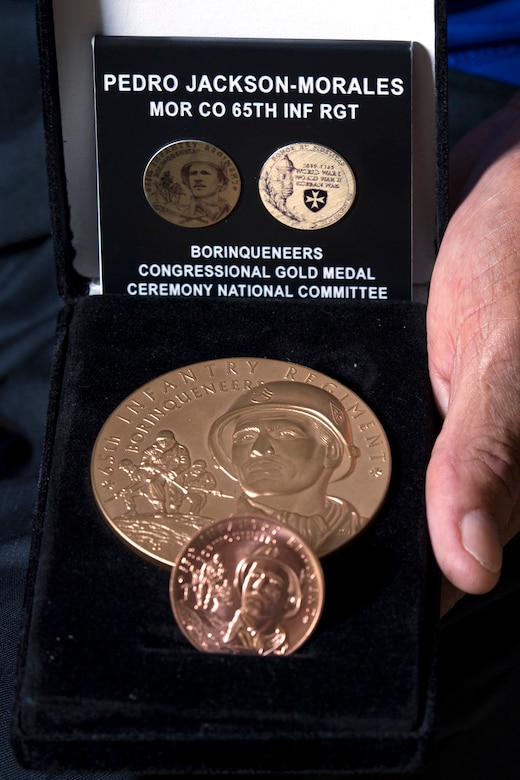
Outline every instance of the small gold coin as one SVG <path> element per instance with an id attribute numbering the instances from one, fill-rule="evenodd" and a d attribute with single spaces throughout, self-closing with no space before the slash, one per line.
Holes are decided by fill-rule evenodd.
<path id="1" fill-rule="evenodd" d="M 245 516 L 220 520 L 199 531 L 179 554 L 170 579 L 170 598 L 174 615 L 183 633 L 197 649 L 207 652 L 258 655 L 287 655 L 298 649 L 312 634 L 322 613 L 325 586 L 321 565 L 310 547 L 289 527 L 264 517 Z"/>
<path id="2" fill-rule="evenodd" d="M 356 184 L 354 174 L 350 166 L 344 158 L 331 148 L 313 143 L 294 143 L 280 148 L 270 156 L 263 166 L 259 181 L 259 191 L 262 202 L 271 215 L 284 225 L 302 230 L 315 230 L 325 228 L 338 222 L 350 209 L 354 201 L 356 190 Z"/>
<path id="3" fill-rule="evenodd" d="M 157 151 L 146 166 L 143 179 L 144 192 L 149 204 L 160 217 L 176 225 L 191 228 L 198 228 L 212 225 L 228 217 L 237 204 L 241 190 L 241 180 L 236 166 L 229 156 L 216 146 L 199 140 L 183 140 L 170 143 Z"/>
<path id="4" fill-rule="evenodd" d="M 181 548 L 200 530 L 221 517 L 251 515 L 264 517 L 284 523 L 300 534 L 320 557 L 350 541 L 369 523 L 383 502 L 390 481 L 391 457 L 387 437 L 375 414 L 354 392 L 324 374 L 294 363 L 258 358 L 230 358 L 189 365 L 160 376 L 137 390 L 115 409 L 98 434 L 91 460 L 91 476 L 94 494 L 102 513 L 114 531 L 135 550 L 162 565 L 172 566 Z"/>

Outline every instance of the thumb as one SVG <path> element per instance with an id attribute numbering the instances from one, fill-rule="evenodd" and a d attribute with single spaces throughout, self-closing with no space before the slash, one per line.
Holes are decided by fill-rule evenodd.
<path id="1" fill-rule="evenodd" d="M 446 578 L 461 591 L 475 594 L 487 592 L 499 581 L 503 546 L 520 528 L 519 478 L 520 474 L 520 271 L 520 102 L 510 104 L 490 123 L 477 130 L 468 147 L 463 142 L 458 153 L 463 189 L 458 195 L 459 204 L 446 229 L 432 277 L 427 314 L 428 354 L 433 392 L 444 423 L 433 450 L 426 478 L 427 515 L 434 553 Z"/>
<path id="2" fill-rule="evenodd" d="M 455 587 L 466 593 L 479 594 L 491 590 L 499 579 L 502 561 L 502 546 L 515 533 L 515 512 L 519 475 L 518 455 L 520 447 L 517 415 L 518 403 L 517 379 L 511 363 L 496 360 L 496 350 L 491 350 L 495 360 L 486 359 L 486 350 L 478 359 L 473 355 L 474 367 L 470 368 L 466 359 L 452 377 L 450 397 L 443 426 L 434 447 L 427 472 L 426 485 L 427 514 L 433 550 L 443 573 Z"/>

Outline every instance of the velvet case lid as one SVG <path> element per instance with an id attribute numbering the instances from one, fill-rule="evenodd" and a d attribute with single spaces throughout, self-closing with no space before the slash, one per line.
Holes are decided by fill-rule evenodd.
<path id="1" fill-rule="evenodd" d="M 32 769 L 107 769 L 169 775 L 248 774 L 320 776 L 375 772 L 410 772 L 419 765 L 432 729 L 435 676 L 436 574 L 429 550 L 424 503 L 424 475 L 435 431 L 426 360 L 424 306 L 410 302 L 352 303 L 242 301 L 152 300 L 115 295 L 86 296 L 86 282 L 74 271 L 63 162 L 50 3 L 40 2 L 39 18 L 53 222 L 60 288 L 66 304 L 59 320 L 47 431 L 29 575 L 12 734 L 13 747 L 21 764 Z M 312 639 L 291 657 L 266 659 L 202 654 L 187 644 L 173 620 L 168 600 L 168 573 L 139 558 L 114 537 L 96 507 L 90 485 L 90 456 L 96 435 L 113 408 L 137 386 L 173 368 L 196 362 L 234 356 L 267 357 L 310 366 L 349 386 L 371 406 L 385 427 L 392 448 L 393 470 L 390 493 L 377 519 L 361 537 L 323 562 L 327 589 L 325 613 Z"/>

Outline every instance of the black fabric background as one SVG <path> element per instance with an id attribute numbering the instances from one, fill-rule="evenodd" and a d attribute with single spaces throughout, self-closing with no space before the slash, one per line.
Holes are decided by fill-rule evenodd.
<path id="1" fill-rule="evenodd" d="M 279 304 L 240 302 L 223 307 L 216 301 L 134 300 L 124 296 L 101 296 L 79 300 L 61 320 L 65 351 L 52 387 L 63 387 L 53 414 L 37 522 L 43 532 L 37 554 L 30 632 L 22 651 L 24 662 L 16 735 L 22 751 L 45 756 L 44 737 L 65 765 L 85 765 L 85 750 L 92 762 L 103 762 L 164 771 L 170 766 L 220 769 L 288 767 L 291 773 L 332 770 L 352 761 L 361 768 L 383 765 L 409 767 L 423 743 L 430 710 L 428 705 L 433 619 L 430 593 L 424 591 L 428 564 L 424 519 L 423 480 L 432 434 L 432 414 L 424 349 L 424 308 L 399 303 L 370 307 L 314 304 L 288 307 Z M 324 370 L 360 394 L 374 410 L 390 435 L 393 467 L 392 488 L 377 522 L 348 550 L 324 562 L 328 594 L 325 613 L 313 640 L 283 663 L 254 664 L 256 659 L 208 658 L 188 647 L 170 618 L 166 573 L 139 559 L 113 536 L 97 511 L 89 485 L 89 458 L 97 432 L 112 409 L 137 386 L 175 366 L 240 354 L 265 355 Z M 75 733 L 65 740 L 62 735 L 69 720 Z M 143 739 L 135 742 L 130 735 L 141 726 Z M 274 746 L 270 752 L 260 750 L 266 739 Z M 223 752 L 219 746 L 224 734 L 228 748 Z"/>

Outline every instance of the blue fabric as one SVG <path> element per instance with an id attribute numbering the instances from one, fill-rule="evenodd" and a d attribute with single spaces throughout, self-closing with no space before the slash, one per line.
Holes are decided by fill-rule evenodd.
<path id="1" fill-rule="evenodd" d="M 476 75 L 490 78 L 520 87 L 520 0 L 496 0 L 492 2 L 478 2 L 467 0 L 449 4 L 448 33 L 448 45 L 449 49 L 448 64 L 452 68 Z"/>

